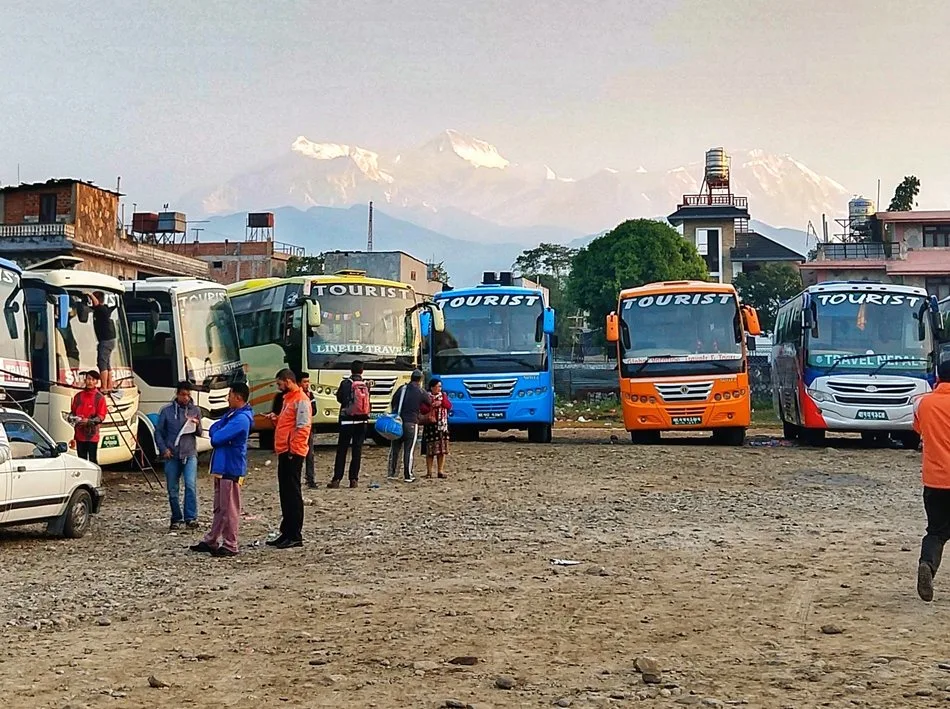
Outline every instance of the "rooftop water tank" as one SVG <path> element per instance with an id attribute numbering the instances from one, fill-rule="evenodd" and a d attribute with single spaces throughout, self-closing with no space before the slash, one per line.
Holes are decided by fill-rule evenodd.
<path id="1" fill-rule="evenodd" d="M 874 202 L 861 196 L 856 196 L 849 201 L 848 209 L 849 219 L 852 224 L 867 222 L 870 217 L 874 214 L 876 210 Z"/>
<path id="2" fill-rule="evenodd" d="M 723 147 L 717 147 L 707 151 L 705 157 L 705 179 L 707 184 L 711 186 L 720 186 L 727 185 L 729 181 L 729 159 Z"/>

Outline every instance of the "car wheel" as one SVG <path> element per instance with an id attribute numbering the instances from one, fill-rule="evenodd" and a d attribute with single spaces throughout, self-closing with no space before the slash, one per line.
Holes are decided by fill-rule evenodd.
<path id="1" fill-rule="evenodd" d="M 67 538 L 82 538 L 87 532 L 91 524 L 92 508 L 92 498 L 88 490 L 80 489 L 75 491 L 64 514 L 63 536 Z"/>

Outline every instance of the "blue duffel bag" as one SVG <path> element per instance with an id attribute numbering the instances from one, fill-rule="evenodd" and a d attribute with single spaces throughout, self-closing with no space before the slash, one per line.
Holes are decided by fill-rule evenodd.
<path id="1" fill-rule="evenodd" d="M 380 415 L 376 420 L 374 426 L 376 432 L 381 436 L 387 440 L 392 441 L 400 439 L 403 435 L 403 424 L 401 416 L 401 412 L 406 392 L 407 385 L 403 385 L 396 411 L 389 413 Z"/>

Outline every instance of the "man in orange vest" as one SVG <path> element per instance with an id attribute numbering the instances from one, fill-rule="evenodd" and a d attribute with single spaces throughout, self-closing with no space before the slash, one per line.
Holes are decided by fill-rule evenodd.
<path id="1" fill-rule="evenodd" d="M 311 426 L 311 403 L 307 395 L 297 384 L 296 375 L 289 369 L 282 369 L 276 376 L 277 387 L 282 395 L 281 413 L 268 415 L 275 424 L 274 449 L 278 456 L 278 481 L 282 519 L 279 536 L 266 542 L 269 546 L 285 549 L 303 546 L 302 531 L 304 513 L 301 489 L 301 472 L 310 446 Z"/>
<path id="2" fill-rule="evenodd" d="M 922 541 L 917 578 L 917 590 L 921 599 L 928 602 L 933 600 L 933 580 L 941 561 L 944 545 L 950 538 L 950 358 L 938 364 L 938 385 L 934 391 L 917 399 L 914 405 L 914 428 L 921 436 L 923 441 L 922 472 L 924 505 L 927 518 L 927 531 Z"/>

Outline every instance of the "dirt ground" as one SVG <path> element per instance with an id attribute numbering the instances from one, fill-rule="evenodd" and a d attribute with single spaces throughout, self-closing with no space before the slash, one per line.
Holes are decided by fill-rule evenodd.
<path id="1" fill-rule="evenodd" d="M 922 523 L 917 452 L 860 449 L 855 440 L 830 440 L 828 449 L 752 446 L 734 450 L 679 440 L 656 447 L 633 447 L 621 430 L 559 430 L 552 446 L 505 438 L 453 446 L 448 481 L 420 479 L 414 486 L 384 481 L 382 450 L 368 446 L 361 489 L 306 491 L 306 547 L 279 552 L 262 544 L 279 520 L 274 466 L 256 451 L 245 495 L 242 553 L 237 559 L 214 559 L 185 551 L 195 534 L 168 535 L 165 494 L 128 475 L 108 477 L 109 498 L 90 535 L 79 541 L 50 540 L 37 528 L 0 531 L 0 684 L 6 709 L 45 707 L 595 707 L 647 703 L 652 706 L 846 707 L 946 706 L 950 689 L 950 632 L 941 620 L 950 609 L 950 582 L 938 576 L 936 602 L 926 605 L 915 596 L 914 574 Z M 210 481 L 201 477 L 202 522 L 210 521 Z M 324 483 L 333 451 L 321 448 L 317 462 Z M 553 559 L 579 561 L 575 566 L 555 566 Z"/>

